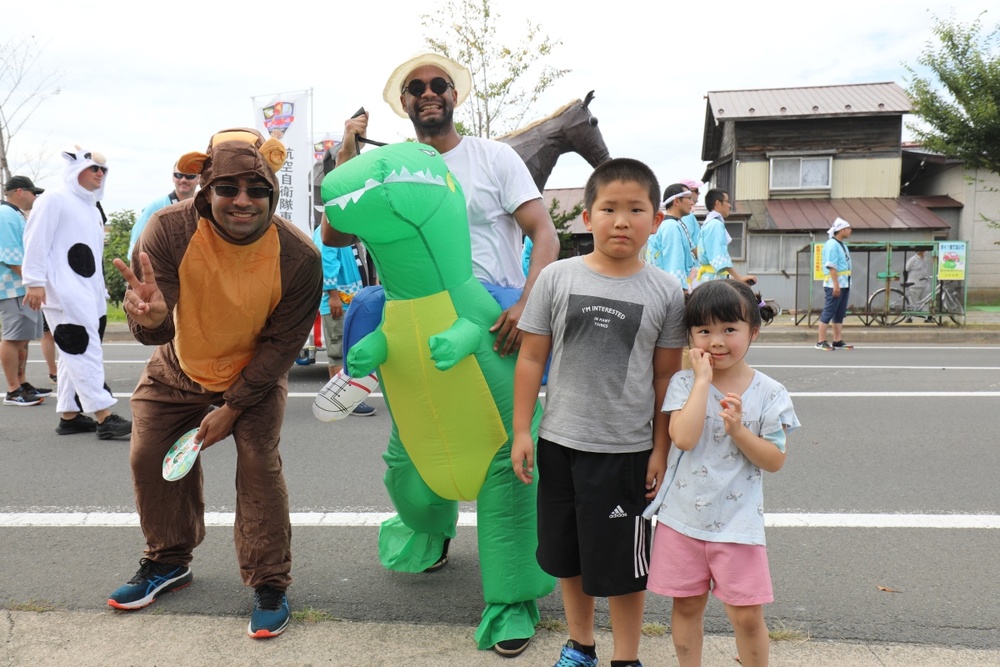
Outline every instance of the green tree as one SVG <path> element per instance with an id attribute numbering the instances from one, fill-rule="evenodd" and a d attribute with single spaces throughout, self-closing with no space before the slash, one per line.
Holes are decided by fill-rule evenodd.
<path id="1" fill-rule="evenodd" d="M 568 211 L 561 210 L 560 200 L 553 198 L 548 211 L 558 234 L 560 245 L 559 259 L 570 257 L 578 254 L 574 236 L 569 228 L 570 223 L 580 215 L 584 208 L 583 202 L 579 202 Z"/>
<path id="2" fill-rule="evenodd" d="M 541 33 L 541 25 L 527 20 L 521 40 L 514 44 L 501 43 L 498 37 L 498 15 L 490 0 L 444 0 L 435 14 L 423 14 L 420 19 L 425 30 L 425 43 L 430 49 L 468 66 L 472 77 L 472 90 L 466 102 L 455 112 L 464 132 L 470 135 L 490 138 L 503 135 L 522 126 L 524 118 L 540 95 L 570 70 L 553 68 L 542 63 L 561 42 Z"/>
<path id="3" fill-rule="evenodd" d="M 938 42 L 929 41 L 917 62 L 931 73 L 923 77 L 913 67 L 905 66 L 912 78 L 908 91 L 914 107 L 913 112 L 924 124 L 908 126 L 924 147 L 949 157 L 962 159 L 967 167 L 976 168 L 982 167 L 1000 174 L 1000 26 L 982 36 L 981 15 L 969 25 L 936 18 L 932 31 Z"/>
<path id="4" fill-rule="evenodd" d="M 111 213 L 109 217 L 109 228 L 106 234 L 105 239 L 103 266 L 107 290 L 113 303 L 121 304 L 127 287 L 127 283 L 113 264 L 113 259 L 118 258 L 128 261 L 127 252 L 129 244 L 131 231 L 136 219 L 135 211 L 129 210 L 119 210 Z"/>

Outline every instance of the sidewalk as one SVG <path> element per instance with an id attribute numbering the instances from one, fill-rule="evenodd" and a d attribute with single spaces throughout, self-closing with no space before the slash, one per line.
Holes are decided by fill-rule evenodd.
<path id="1" fill-rule="evenodd" d="M 473 667 L 478 666 L 535 667 L 555 664 L 565 632 L 540 630 L 525 653 L 514 660 L 503 659 L 490 651 L 476 651 L 472 638 L 474 628 L 436 625 L 387 625 L 333 621 L 293 622 L 282 636 L 268 640 L 252 640 L 245 635 L 247 618 L 158 614 L 154 611 L 126 613 L 110 611 L 102 612 L 59 611 L 49 612 L 4 611 L 0 631 L 0 664 L 13 667 L 46 667 L 221 666 L 281 665 L 290 667 L 312 665 L 349 666 Z M 994 667 L 1000 663 L 1000 651 L 982 651 L 918 645 L 841 643 L 816 640 L 772 641 L 770 664 L 775 667 L 979 667 Z M 640 656 L 646 667 L 678 665 L 669 636 L 643 636 Z M 732 667 L 737 665 L 735 644 L 730 637 L 706 637 L 703 667 Z M 611 634 L 604 630 L 596 636 L 601 665 L 610 665 Z"/>

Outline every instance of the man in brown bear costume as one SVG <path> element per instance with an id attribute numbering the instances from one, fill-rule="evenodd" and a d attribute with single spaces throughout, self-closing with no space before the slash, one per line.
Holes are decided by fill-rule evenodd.
<path id="1" fill-rule="evenodd" d="M 290 619 L 285 591 L 291 582 L 289 503 L 278 446 L 287 393 L 287 373 L 312 326 L 322 287 L 321 255 L 309 238 L 275 213 L 279 187 L 276 173 L 286 159 L 284 145 L 251 129 L 239 128 L 215 133 L 206 152 L 185 154 L 177 164 L 182 173 L 201 174 L 203 188 L 193 199 L 153 214 L 132 256 L 131 269 L 118 258 L 114 263 L 130 285 L 123 304 L 133 336 L 142 343 L 157 346 L 132 396 L 133 427 L 130 457 L 137 507 L 147 546 L 137 574 L 108 598 L 112 607 L 129 610 L 149 605 L 161 594 L 190 584 L 192 551 L 205 537 L 202 469 L 199 457 L 189 475 L 177 481 L 164 480 L 161 463 L 173 443 L 187 431 L 198 428 L 194 440 L 204 449 L 232 434 L 237 451 L 235 545 L 243 582 L 256 590 L 248 632 L 253 638 L 280 635 Z"/>

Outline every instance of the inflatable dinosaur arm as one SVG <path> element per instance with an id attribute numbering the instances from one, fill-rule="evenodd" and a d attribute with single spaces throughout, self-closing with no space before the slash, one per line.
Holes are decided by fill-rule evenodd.
<path id="1" fill-rule="evenodd" d="M 387 357 L 387 343 L 385 335 L 380 327 L 357 342 L 350 350 L 347 357 L 348 369 L 352 377 L 363 377 L 369 374 L 386 361 Z"/>
<path id="2" fill-rule="evenodd" d="M 448 330 L 429 338 L 429 345 L 431 352 L 431 357 L 435 362 L 435 367 L 439 370 L 444 371 L 451 368 L 465 357 L 475 353 L 482 341 L 481 327 L 467 319 L 458 318 Z"/>

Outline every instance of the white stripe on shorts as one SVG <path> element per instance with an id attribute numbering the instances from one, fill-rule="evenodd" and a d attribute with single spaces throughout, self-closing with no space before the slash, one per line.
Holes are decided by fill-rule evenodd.
<path id="1" fill-rule="evenodd" d="M 640 515 L 635 517 L 634 544 L 634 577 L 639 578 L 648 574 L 648 558 L 646 554 L 646 529 L 647 521 Z"/>

